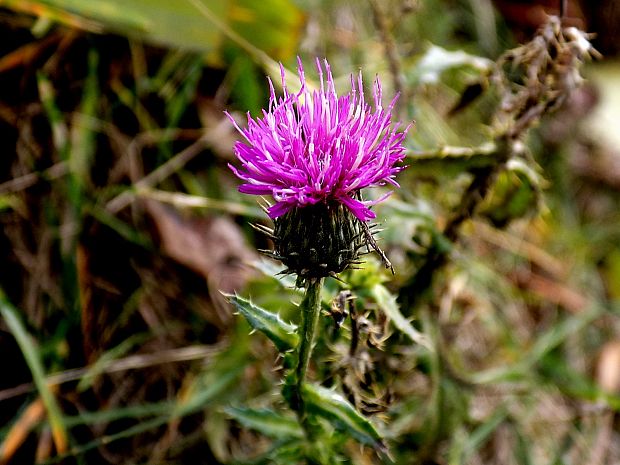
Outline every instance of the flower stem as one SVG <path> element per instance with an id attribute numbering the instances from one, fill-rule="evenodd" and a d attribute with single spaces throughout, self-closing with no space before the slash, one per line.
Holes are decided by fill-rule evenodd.
<path id="1" fill-rule="evenodd" d="M 304 428 L 307 424 L 305 405 L 302 395 L 302 386 L 305 381 L 307 371 L 311 357 L 312 348 L 320 312 L 321 300 L 320 296 L 324 278 L 313 278 L 307 280 L 307 285 L 305 295 L 301 303 L 300 308 L 302 315 L 300 329 L 299 327 L 300 340 L 298 348 L 298 360 L 295 372 L 296 376 L 295 396 L 297 401 L 297 413 Z"/>

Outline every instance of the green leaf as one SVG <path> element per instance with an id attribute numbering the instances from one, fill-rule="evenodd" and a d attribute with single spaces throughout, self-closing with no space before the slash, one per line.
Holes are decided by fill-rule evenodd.
<path id="1" fill-rule="evenodd" d="M 265 435 L 276 439 L 289 438 L 295 438 L 300 439 L 304 437 L 304 433 L 296 419 L 287 417 L 279 414 L 269 409 L 256 409 L 240 407 L 230 407 L 225 409 L 225 412 L 246 427 L 257 431 Z"/>
<path id="2" fill-rule="evenodd" d="M 295 325 L 284 322 L 278 315 L 268 311 L 256 305 L 249 300 L 243 298 L 235 294 L 224 294 L 227 299 L 246 319 L 253 329 L 260 331 L 268 337 L 276 346 L 280 352 L 285 352 L 295 348 L 298 344 L 299 337 L 296 332 L 297 328 Z"/>
<path id="3" fill-rule="evenodd" d="M 298 49 L 298 44 L 304 27 L 305 19 L 302 11 L 295 5 L 300 3 L 289 0 L 262 0 L 258 2 L 254 0 L 237 0 L 233 2 L 229 1 L 228 18 L 233 28 L 238 34 L 269 54 L 269 55 L 278 59 L 294 55 Z"/>
<path id="4" fill-rule="evenodd" d="M 372 287 L 370 292 L 373 298 L 395 326 L 398 329 L 410 338 L 412 342 L 420 345 L 432 351 L 433 348 L 429 338 L 414 328 L 408 320 L 401 313 L 396 301 L 396 297 L 390 293 L 388 289 L 381 284 L 377 284 Z"/>
<path id="5" fill-rule="evenodd" d="M 306 409 L 308 413 L 312 413 L 327 419 L 339 430 L 345 431 L 360 442 L 366 444 L 370 445 L 379 450 L 385 451 L 386 447 L 383 443 L 382 438 L 371 422 L 356 410 L 352 404 L 339 394 L 329 389 L 313 384 L 307 383 L 302 385 L 302 396 L 306 405 Z"/>
<path id="6" fill-rule="evenodd" d="M 277 59 L 283 59 L 293 54 L 304 23 L 302 12 L 289 0 L 264 0 L 258 3 L 247 0 L 239 0 L 224 2 L 217 0 L 181 0 L 173 2 L 162 0 L 134 0 L 130 2 L 122 0 L 37 0 L 26 2 L 19 0 L 9 0 L 3 5 L 18 11 L 35 15 L 94 32 L 112 32 L 136 38 L 157 44 L 212 54 L 212 59 L 216 61 L 225 38 L 231 40 L 237 45 L 259 58 L 264 52 Z"/>

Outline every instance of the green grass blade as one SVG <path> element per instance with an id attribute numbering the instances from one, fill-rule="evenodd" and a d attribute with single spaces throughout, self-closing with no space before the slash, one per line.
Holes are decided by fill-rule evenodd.
<path id="1" fill-rule="evenodd" d="M 78 114 L 74 118 L 70 133 L 69 169 L 78 190 L 83 191 L 90 179 L 91 166 L 96 150 L 96 133 L 92 125 L 87 122 L 97 117 L 98 104 L 100 101 L 98 75 L 99 59 L 98 52 L 94 48 L 89 50 L 88 57 L 88 73 L 85 80 L 82 98 Z"/>
<path id="2" fill-rule="evenodd" d="M 174 408 L 177 402 L 173 401 L 164 401 L 152 403 L 134 405 L 106 410 L 86 412 L 81 412 L 77 415 L 65 417 L 65 426 L 70 427 L 87 424 L 86 425 L 102 424 L 129 418 L 133 419 L 168 415 Z"/>
<path id="3" fill-rule="evenodd" d="M 471 382 L 478 384 L 494 383 L 509 380 L 520 379 L 527 373 L 547 354 L 566 340 L 571 335 L 577 334 L 602 315 L 605 309 L 599 305 L 594 306 L 555 325 L 549 330 L 538 338 L 529 351 L 518 361 L 510 365 L 487 369 L 474 374 L 469 378 Z"/>
<path id="4" fill-rule="evenodd" d="M 37 346 L 31 335 L 27 332 L 19 315 L 19 311 L 6 299 L 4 293 L 0 288 L 0 312 L 8 327 L 18 344 L 33 376 L 33 380 L 45 406 L 55 445 L 58 452 L 62 453 L 67 449 L 68 441 L 66 427 L 61 410 L 54 396 L 45 380 L 45 373 Z"/>
<path id="5" fill-rule="evenodd" d="M 480 449 L 484 444 L 504 421 L 508 418 L 508 413 L 503 408 L 499 408 L 474 430 L 472 431 L 465 444 L 461 463 L 467 463 L 473 453 Z"/>

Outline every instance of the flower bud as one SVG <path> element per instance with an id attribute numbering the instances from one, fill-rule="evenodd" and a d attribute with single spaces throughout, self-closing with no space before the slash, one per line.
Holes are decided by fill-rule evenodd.
<path id="1" fill-rule="evenodd" d="M 300 208 L 294 208 L 274 220 L 275 253 L 288 269 L 288 271 L 296 274 L 303 279 L 332 276 L 343 271 L 356 261 L 359 249 L 363 244 L 363 233 L 358 219 L 343 204 L 336 202 L 321 202 Z"/>

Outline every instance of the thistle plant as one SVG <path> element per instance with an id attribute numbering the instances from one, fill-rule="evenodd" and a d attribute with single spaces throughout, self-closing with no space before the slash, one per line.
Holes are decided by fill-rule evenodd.
<path id="1" fill-rule="evenodd" d="M 389 196 L 389 192 L 373 201 L 364 200 L 362 189 L 388 185 L 399 187 L 394 176 L 404 168 L 399 165 L 405 155 L 403 143 L 408 127 L 399 132 L 399 124 L 392 121 L 392 111 L 397 97 L 384 109 L 380 82 L 376 78 L 373 88 L 374 106 L 365 101 L 361 71 L 357 78 L 351 77 L 351 92 L 342 96 L 337 95 L 329 63 L 316 60 L 320 88 L 313 90 L 306 80 L 302 62 L 297 62 L 301 89 L 294 94 L 287 89 L 283 66 L 281 70 L 283 93 L 278 96 L 270 79 L 270 104 L 258 118 L 247 117 L 247 126 L 242 128 L 230 119 L 243 137 L 233 148 L 241 167 L 230 165 L 231 170 L 244 182 L 239 188 L 242 193 L 271 197 L 274 201 L 265 209 L 274 223 L 274 229 L 259 224 L 255 227 L 273 239 L 274 250 L 264 252 L 285 264 L 285 272 L 297 276 L 297 285 L 304 288 L 304 297 L 300 305 L 301 322 L 294 335 L 290 326 L 237 296 L 231 296 L 231 300 L 248 319 L 253 327 L 262 331 L 285 353 L 285 365 L 291 368 L 286 376 L 283 393 L 291 408 L 295 410 L 307 435 L 312 438 L 316 428 L 309 412 L 353 424 L 352 431 L 357 438 L 380 448 L 382 443 L 372 424 L 364 418 L 344 399 L 306 381 L 321 305 L 321 289 L 326 278 L 335 277 L 348 268 L 361 264 L 360 253 L 363 248 L 376 250 L 388 268 L 392 266 L 374 241 L 372 220 L 376 216 L 371 207 Z"/>

